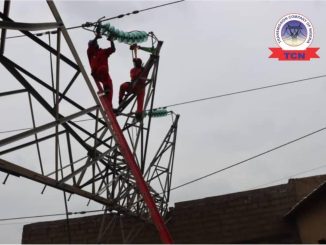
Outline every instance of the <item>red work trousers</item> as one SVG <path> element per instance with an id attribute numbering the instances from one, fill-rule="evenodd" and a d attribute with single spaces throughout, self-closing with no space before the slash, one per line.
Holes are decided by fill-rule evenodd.
<path id="1" fill-rule="evenodd" d="M 133 93 L 137 95 L 137 108 L 136 113 L 141 113 L 143 110 L 144 99 L 145 91 L 145 87 L 141 84 L 137 84 L 129 82 L 125 82 L 120 86 L 119 97 L 119 102 L 122 101 L 123 97 L 127 91 L 128 94 Z"/>
<path id="2" fill-rule="evenodd" d="M 112 108 L 112 104 L 113 90 L 112 81 L 109 75 L 108 70 L 105 66 L 102 66 L 100 67 L 91 73 L 96 83 L 101 83 L 106 97 L 109 104 Z"/>

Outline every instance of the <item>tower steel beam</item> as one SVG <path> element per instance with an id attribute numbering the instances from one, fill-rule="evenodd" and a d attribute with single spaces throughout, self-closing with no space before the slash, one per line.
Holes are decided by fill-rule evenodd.
<path id="1" fill-rule="evenodd" d="M 120 135 L 117 135 L 117 127 L 120 128 L 116 121 L 112 121 L 112 117 L 108 119 L 106 116 L 111 113 L 105 113 L 101 107 L 100 111 L 103 117 L 106 121 L 109 128 L 117 143 L 119 149 L 127 163 L 131 169 L 135 177 L 139 187 L 139 181 L 144 181 L 141 175 L 136 172 L 137 165 L 136 165 L 131 152 L 126 154 L 126 149 L 130 151 L 129 147 L 126 148 L 126 143 L 124 137 Z M 64 26 L 61 18 L 52 0 L 47 2 L 57 22 L 63 25 L 61 29 L 67 43 L 72 53 L 91 92 L 96 103 L 100 104 L 96 94 L 92 86 L 85 70 L 80 59 L 70 38 Z M 170 234 L 166 228 L 161 216 L 158 212 L 154 202 L 148 190 L 144 191 L 147 188 L 144 183 L 141 188 L 143 188 L 143 192 L 145 201 L 149 206 L 150 211 L 152 215 L 153 222 L 154 222 L 164 242 L 171 243 L 172 241 Z M 124 147 L 120 146 L 123 142 Z M 133 162 L 132 167 L 129 163 Z M 107 111 L 107 107 L 105 110 Z"/>
<path id="2" fill-rule="evenodd" d="M 0 28 L 19 30 L 42 48 L 50 52 L 50 57 L 56 55 L 56 78 L 52 80 L 52 87 L 2 54 L 0 54 L 0 62 L 23 87 L 53 118 L 54 122 L 40 126 L 33 124 L 34 129 L 0 140 L 0 146 L 15 142 L 16 144 L 9 149 L 1 149 L 3 154 L 31 145 L 40 143 L 55 136 L 55 166 L 46 167 L 46 173 L 37 173 L 1 159 L 0 160 L 0 171 L 22 176 L 41 183 L 70 193 L 79 195 L 103 204 L 109 209 L 119 213 L 132 215 L 147 221 L 151 219 L 160 234 L 161 240 L 165 243 L 171 243 L 172 239 L 161 215 L 166 213 L 168 203 L 172 172 L 175 144 L 177 117 L 159 149 L 152 161 L 147 162 L 146 158 L 151 126 L 151 115 L 140 121 L 134 120 L 134 110 L 136 102 L 134 93 L 127 96 L 127 102 L 122 104 L 119 108 L 119 116 L 128 118 L 121 130 L 111 107 L 109 108 L 102 96 L 98 97 L 65 27 L 59 13 L 52 0 L 46 1 L 55 19 L 56 23 L 28 23 L 14 22 L 4 13 L 0 13 L 1 22 Z M 144 102 L 144 111 L 152 111 L 154 102 L 160 50 L 163 42 L 158 40 L 152 33 L 152 47 L 150 56 L 144 67 L 147 73 L 151 72 L 151 77 L 146 84 L 145 88 L 146 98 Z M 86 109 L 70 98 L 68 92 L 80 73 L 83 77 L 94 99 L 94 107 Z M 52 48 L 50 40 L 48 45 L 27 30 L 34 30 L 38 28 L 43 29 L 57 28 L 57 47 Z M 59 90 L 61 60 L 76 70 L 73 77 L 64 88 L 60 87 L 63 92 Z M 39 138 L 17 146 L 17 141 L 50 128 L 56 128 L 55 134 L 45 134 Z M 59 105 L 61 101 L 78 109 L 77 113 L 65 117 L 59 111 Z M 66 140 L 68 155 L 63 161 L 59 146 L 59 135 L 66 134 Z M 88 115 L 95 123 L 95 130 L 90 124 L 80 125 L 71 119 L 83 115 Z M 71 60 L 62 54 L 60 49 L 61 43 L 60 35 L 61 33 L 73 57 Z M 74 162 L 75 149 L 82 150 L 84 157 Z M 43 88 L 52 93 L 54 104 L 49 101 L 43 93 Z M 19 93 L 12 91 L 0 93 L 3 96 Z M 160 166 L 165 158 L 170 152 L 169 160 Z M 129 113 L 123 112 L 127 107 L 131 109 Z M 59 131 L 59 124 L 63 130 Z M 29 82 L 30 78 L 35 81 Z M 96 110 L 96 114 L 92 110 Z"/>
<path id="3" fill-rule="evenodd" d="M 23 177 L 57 189 L 81 196 L 107 206 L 124 214 L 127 214 L 131 216 L 136 216 L 136 214 L 132 212 L 128 209 L 120 205 L 115 201 L 108 197 L 102 197 L 96 194 L 93 194 L 86 191 L 82 190 L 78 187 L 69 185 L 55 180 L 55 179 L 42 175 L 28 169 L 22 167 L 0 158 L 0 171 L 19 177 Z"/>
<path id="4" fill-rule="evenodd" d="M 53 48 L 37 37 L 31 33 L 30 32 L 21 30 L 22 33 L 44 48 L 50 52 L 55 55 L 57 55 L 57 51 Z M 65 56 L 61 54 L 60 57 L 63 61 L 72 67 L 77 70 L 79 70 L 79 67 L 75 63 Z M 6 21 L 14 22 L 14 21 L 2 13 L 0 11 L 0 18 L 1 18 Z"/>
<path id="5" fill-rule="evenodd" d="M 70 193 L 79 195 L 98 202 L 104 205 L 110 206 L 127 213 L 129 211 L 122 207 L 117 207 L 111 199 L 107 198 L 99 197 L 101 196 L 91 194 L 76 187 L 63 183 L 61 183 L 53 179 L 34 172 L 4 160 L 0 158 L 0 170 L 4 172 L 8 172 L 9 173 L 14 172 L 16 175 L 24 177 L 40 183 L 45 184 L 54 188 L 69 192 Z"/>
<path id="6" fill-rule="evenodd" d="M 20 149 L 30 146 L 34 144 L 39 143 L 46 140 L 52 138 L 53 136 L 54 138 L 56 134 L 51 134 L 47 136 L 46 136 L 30 142 L 25 143 L 21 145 L 17 146 L 1 151 L 0 152 L 0 156 L 14 151 Z M 58 135 L 60 135 L 64 133 L 66 133 L 66 131 L 64 130 L 59 132 L 58 131 Z"/>
<path id="7" fill-rule="evenodd" d="M 5 47 L 6 35 L 7 30 L 6 29 L 2 29 L 1 33 L 0 46 L 0 54 L 3 54 L 4 52 Z M 10 8 L 10 2 L 11 4 L 10 0 L 5 0 L 4 4 L 4 8 L 3 12 L 5 16 L 8 16 Z"/>
<path id="8" fill-rule="evenodd" d="M 23 73 L 45 88 L 54 93 L 56 92 L 54 88 L 53 88 L 43 81 L 37 77 L 26 70 L 22 67 L 12 61 L 10 61 L 13 66 L 19 71 Z M 68 97 L 63 94 L 67 91 L 66 90 L 62 93 L 59 92 L 60 98 L 61 99 L 63 99 L 75 107 L 80 110 L 85 110 L 85 108 L 81 106 L 77 103 Z M 86 114 L 88 115 L 94 119 L 98 118 L 94 115 L 95 114 L 90 113 Z M 99 122 L 105 125 L 105 121 L 99 118 Z M 68 86 L 76 79 L 76 73 L 75 75 Z M 78 73 L 80 72 L 78 71 L 77 71 Z"/>
<path id="9" fill-rule="evenodd" d="M 27 90 L 25 89 L 21 89 L 19 90 L 9 91 L 0 93 L 0 97 L 11 95 L 16 94 L 27 92 Z"/>
<path id="10" fill-rule="evenodd" d="M 72 41 L 64 25 L 60 15 L 53 1 L 51 0 L 47 0 L 47 3 L 53 15 L 57 22 L 58 23 L 60 24 L 62 33 L 71 52 L 77 64 L 77 68 L 76 69 L 81 71 L 83 77 L 91 93 L 96 104 L 100 106 L 100 102 L 87 74 L 87 73 L 74 46 Z M 102 108 L 103 107 L 100 107 L 100 111 L 102 116 L 105 120 L 108 125 L 110 125 L 110 122 L 106 119 L 105 115 L 105 113 Z"/>
<path id="11" fill-rule="evenodd" d="M 134 157 L 122 132 L 113 112 L 111 107 L 107 104 L 107 100 L 102 96 L 100 97 L 102 104 L 104 107 L 108 118 L 111 123 L 112 130 L 114 133 L 114 135 L 121 153 L 126 161 L 134 177 L 140 192 L 141 193 L 146 204 L 149 210 L 151 218 L 158 231 L 161 238 L 162 242 L 169 244 L 173 242 L 170 234 L 157 208 L 152 196 L 139 168 L 135 161 Z"/>
<path id="12" fill-rule="evenodd" d="M 20 22 L 4 21 L 0 21 L 0 28 L 5 29 L 15 30 L 34 31 L 46 30 L 50 29 L 59 28 L 59 26 L 56 22 L 44 23 L 24 23 Z"/>
<path id="13" fill-rule="evenodd" d="M 55 111 L 46 101 L 26 80 L 25 79 L 14 67 L 11 61 L 5 57 L 1 55 L 0 56 L 0 61 L 9 72 L 26 88 L 41 105 L 54 117 L 55 117 Z M 89 151 L 93 148 L 92 147 L 85 143 L 81 137 L 66 123 L 61 124 L 83 147 Z M 60 119 L 64 118 L 60 113 L 59 115 Z"/>
<path id="14" fill-rule="evenodd" d="M 0 140 L 0 146 L 3 146 L 9 144 L 27 137 L 32 135 L 54 127 L 61 124 L 65 124 L 66 122 L 71 120 L 75 118 L 85 114 L 98 108 L 97 106 L 94 106 L 84 111 L 79 112 L 66 117 L 62 117 L 55 121 L 38 127 L 34 129 L 29 130 L 18 134 L 7 138 L 2 140 Z"/>

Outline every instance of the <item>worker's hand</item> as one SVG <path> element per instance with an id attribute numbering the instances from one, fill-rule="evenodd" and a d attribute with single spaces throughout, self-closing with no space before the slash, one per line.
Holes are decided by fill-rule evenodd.
<path id="1" fill-rule="evenodd" d="M 111 35 L 107 37 L 107 40 L 110 41 L 114 41 L 113 35 L 112 37 Z"/>
<path id="2" fill-rule="evenodd" d="M 137 44 L 134 44 L 130 45 L 130 50 L 133 50 L 137 48 Z"/>
<path id="3" fill-rule="evenodd" d="M 97 32 L 96 35 L 97 40 L 98 39 L 102 38 L 102 37 L 101 33 Z"/>

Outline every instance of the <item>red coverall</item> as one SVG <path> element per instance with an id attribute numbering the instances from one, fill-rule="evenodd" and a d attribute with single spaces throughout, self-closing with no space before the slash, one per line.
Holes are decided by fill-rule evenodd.
<path id="1" fill-rule="evenodd" d="M 131 82 L 127 82 L 123 83 L 120 87 L 119 98 L 119 103 L 121 102 L 126 92 L 129 93 L 135 93 L 137 96 L 137 108 L 136 113 L 142 113 L 143 109 L 144 98 L 145 92 L 146 81 L 148 74 L 148 72 L 142 73 L 144 69 L 143 66 L 139 68 L 135 67 L 130 70 L 130 72 Z M 141 73 L 142 75 L 140 78 Z M 139 78 L 138 80 L 136 79 Z"/>
<path id="2" fill-rule="evenodd" d="M 96 42 L 90 42 L 88 46 L 87 53 L 92 72 L 91 74 L 93 77 L 96 83 L 99 90 L 99 92 L 106 92 L 108 101 L 112 108 L 112 102 L 113 90 L 112 81 L 109 74 L 108 59 L 108 58 L 111 54 L 115 52 L 115 49 L 111 48 L 103 49 L 99 48 Z M 100 84 L 102 82 L 103 90 Z"/>

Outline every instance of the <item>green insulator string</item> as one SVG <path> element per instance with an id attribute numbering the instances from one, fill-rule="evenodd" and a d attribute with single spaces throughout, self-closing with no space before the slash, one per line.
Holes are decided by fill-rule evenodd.
<path id="1" fill-rule="evenodd" d="M 145 116 L 158 117 L 164 117 L 170 114 L 170 112 L 166 110 L 166 107 L 162 107 L 164 108 L 160 108 L 154 109 L 150 111 L 145 111 Z"/>
<path id="2" fill-rule="evenodd" d="M 147 41 L 148 37 L 148 34 L 144 31 L 137 31 L 125 32 L 118 29 L 108 23 L 109 24 L 101 25 L 99 29 L 101 34 L 106 36 L 109 37 L 109 36 L 113 38 L 113 40 L 116 40 L 122 43 L 125 43 L 130 45 Z"/>

